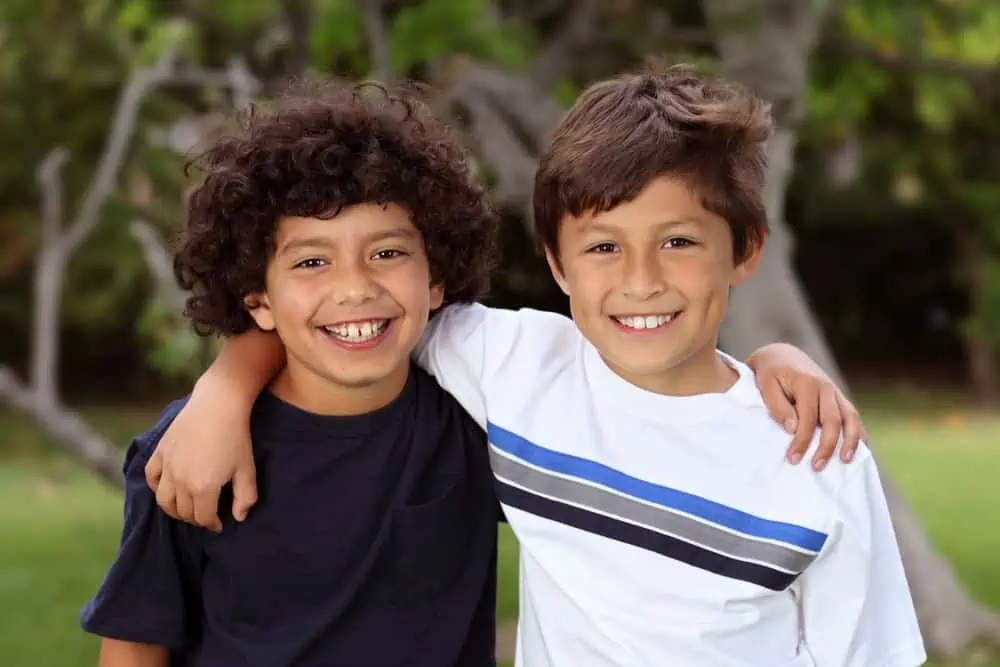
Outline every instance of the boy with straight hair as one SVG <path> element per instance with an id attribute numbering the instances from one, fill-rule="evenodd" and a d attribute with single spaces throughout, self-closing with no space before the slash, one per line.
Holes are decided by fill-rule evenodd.
<path id="1" fill-rule="evenodd" d="M 866 447 L 860 449 L 853 465 L 834 465 L 815 474 L 784 461 L 786 434 L 773 422 L 749 367 L 716 350 L 730 290 L 753 274 L 767 232 L 762 193 L 765 169 L 763 144 L 772 132 L 766 105 L 740 87 L 673 67 L 620 77 L 591 86 L 562 120 L 539 166 L 535 190 L 535 229 L 555 279 L 569 298 L 572 321 L 550 313 L 490 309 L 477 305 L 451 306 L 435 316 L 419 348 L 418 359 L 487 431 L 498 498 L 520 544 L 520 610 L 516 663 L 527 667 L 607 665 L 911 667 L 926 659 L 875 463 Z M 258 335 L 216 360 L 215 379 L 230 379 L 195 399 L 201 411 L 223 404 L 231 395 L 252 396 L 267 379 L 239 369 L 241 358 L 261 369 L 281 351 Z M 163 453 L 165 470 L 172 460 L 200 457 L 212 471 L 236 472 L 249 457 L 239 438 L 213 443 L 186 432 Z"/>
<path id="2" fill-rule="evenodd" d="M 482 297 L 489 281 L 496 219 L 469 170 L 462 144 L 412 95 L 376 87 L 333 84 L 298 88 L 272 106 L 245 115 L 237 132 L 214 143 L 199 162 L 205 176 L 191 196 L 174 267 L 188 290 L 187 312 L 200 332 L 236 335 L 253 327 L 276 332 L 287 352 L 287 365 L 253 403 L 250 420 L 261 498 L 251 518 L 236 526 L 230 519 L 219 535 L 173 520 L 159 510 L 143 475 L 147 460 L 186 399 L 169 404 L 152 430 L 133 440 L 126 458 L 125 524 L 119 554 L 98 592 L 82 613 L 83 628 L 102 637 L 100 667 L 325 667 L 351 665 L 480 667 L 494 664 L 497 507 L 482 429 L 410 358 L 433 309 Z"/>

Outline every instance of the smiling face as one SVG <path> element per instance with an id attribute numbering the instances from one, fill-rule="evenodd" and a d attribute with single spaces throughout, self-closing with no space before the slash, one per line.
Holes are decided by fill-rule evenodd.
<path id="1" fill-rule="evenodd" d="M 603 213 L 563 217 L 558 234 L 558 260 L 547 250 L 550 269 L 562 289 L 569 297 L 572 316 L 584 336 L 594 345 L 610 368 L 630 383 L 661 394 L 684 395 L 724 390 L 732 381 L 732 373 L 715 355 L 720 325 L 726 313 L 730 288 L 748 279 L 759 257 L 759 248 L 752 247 L 742 263 L 734 264 L 732 232 L 725 220 L 705 209 L 690 188 L 675 178 L 660 176 L 651 181 L 636 198 Z"/>
<path id="2" fill-rule="evenodd" d="M 248 309 L 261 330 L 276 331 L 287 349 L 287 366 L 272 388 L 279 396 L 307 410 L 329 414 L 355 414 L 374 410 L 393 400 L 406 384 L 411 354 L 425 328 L 430 311 L 441 306 L 444 287 L 433 284 L 423 241 L 406 210 L 396 205 L 359 204 L 345 209 L 331 219 L 290 217 L 281 219 L 276 227 L 273 254 L 268 265 L 264 292 L 247 297 Z"/>

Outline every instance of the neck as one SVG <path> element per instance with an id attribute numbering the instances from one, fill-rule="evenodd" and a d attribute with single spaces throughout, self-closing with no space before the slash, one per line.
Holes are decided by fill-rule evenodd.
<path id="1" fill-rule="evenodd" d="M 650 374 L 637 374 L 626 371 L 605 360 L 608 366 L 618 375 L 632 384 L 649 392 L 669 396 L 691 396 L 714 393 L 723 393 L 729 390 L 739 378 L 738 372 L 727 364 L 716 352 L 714 343 L 686 358 L 665 372 Z"/>
<path id="2" fill-rule="evenodd" d="M 386 406 L 398 397 L 405 387 L 409 374 L 409 362 L 402 364 L 389 375 L 369 383 L 345 385 L 319 375 L 289 358 L 286 366 L 270 387 L 271 392 L 280 399 L 305 411 L 325 416 L 351 416 L 369 413 Z"/>

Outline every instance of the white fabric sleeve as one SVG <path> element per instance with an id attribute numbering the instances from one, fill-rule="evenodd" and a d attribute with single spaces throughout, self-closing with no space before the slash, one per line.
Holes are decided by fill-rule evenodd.
<path id="1" fill-rule="evenodd" d="M 801 607 L 804 644 L 818 667 L 913 667 L 925 663 L 926 655 L 881 482 L 873 456 L 865 448 L 858 450 L 868 455 L 850 465 L 839 499 L 841 523 L 831 534 L 829 544 L 796 584 Z"/>
<path id="2" fill-rule="evenodd" d="M 437 379 L 440 385 L 456 399 L 481 427 L 486 428 L 485 385 L 496 360 L 505 357 L 516 334 L 516 312 L 488 308 L 479 304 L 450 305 L 432 318 L 414 352 L 416 362 Z"/>

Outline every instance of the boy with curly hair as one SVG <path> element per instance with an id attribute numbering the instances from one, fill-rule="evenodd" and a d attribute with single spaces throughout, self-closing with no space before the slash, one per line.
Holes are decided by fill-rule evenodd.
<path id="1" fill-rule="evenodd" d="M 183 286 L 192 291 L 186 309 L 199 331 L 232 336 L 254 328 L 276 333 L 287 353 L 287 363 L 268 388 L 255 397 L 250 414 L 260 496 L 253 516 L 214 533 L 175 521 L 159 510 L 142 471 L 163 433 L 187 400 L 170 403 L 155 426 L 132 442 L 126 457 L 125 525 L 119 554 L 95 597 L 82 611 L 83 628 L 102 637 L 101 667 L 259 667 L 355 665 L 480 666 L 493 664 L 495 620 L 496 503 L 483 431 L 437 383 L 410 361 L 432 311 L 446 304 L 474 301 L 485 293 L 492 261 L 496 218 L 469 171 L 461 144 L 416 98 L 379 87 L 336 85 L 298 90 L 269 109 L 246 116 L 238 133 L 217 141 L 199 160 L 206 176 L 191 196 L 174 267 Z"/>
<path id="2" fill-rule="evenodd" d="M 669 665 L 687 666 L 816 665 L 909 667 L 923 661 L 922 645 L 878 475 L 868 448 L 861 448 L 853 465 L 834 465 L 815 473 L 783 461 L 788 436 L 774 423 L 749 367 L 716 350 L 731 288 L 750 278 L 762 250 L 767 227 L 763 201 L 764 143 L 772 130 L 766 105 L 740 87 L 677 68 L 618 77 L 590 87 L 562 120 L 541 160 L 535 184 L 535 230 L 555 280 L 568 296 L 573 319 L 531 310 L 512 311 L 458 303 L 435 316 L 418 348 L 418 359 L 487 431 L 498 498 L 520 545 L 520 610 L 516 663 L 530 667 Z M 232 409 L 216 414 L 232 396 L 251 396 L 280 365 L 280 345 L 259 333 L 230 342 L 186 412 L 214 433 L 223 425 L 229 432 L 214 440 L 186 426 L 162 456 L 162 472 L 163 506 L 187 520 L 202 521 L 218 507 L 192 517 L 193 496 L 175 489 L 193 480 L 184 457 L 208 471 L 208 490 L 248 468 L 245 416 Z M 807 408 L 808 398 L 799 394 L 796 407 Z M 151 465 L 152 484 L 161 470 Z"/>

